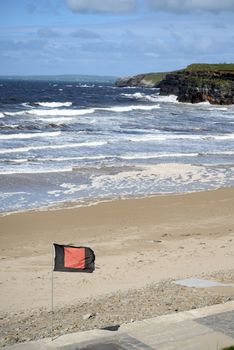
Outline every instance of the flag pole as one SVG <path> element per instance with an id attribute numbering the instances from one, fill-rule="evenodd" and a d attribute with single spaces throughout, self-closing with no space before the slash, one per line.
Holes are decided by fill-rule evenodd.
<path id="1" fill-rule="evenodd" d="M 54 292 L 53 294 L 54 284 L 53 272 L 54 266 L 54 247 L 52 244 L 52 268 L 51 285 L 51 342 L 53 339 L 53 321 L 54 305 L 54 300 L 53 296 Z"/>

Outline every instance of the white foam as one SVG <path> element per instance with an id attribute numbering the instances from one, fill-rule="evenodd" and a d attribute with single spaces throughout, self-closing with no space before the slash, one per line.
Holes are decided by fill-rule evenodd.
<path id="1" fill-rule="evenodd" d="M 0 112 L 0 118 L 4 118 L 6 116 L 4 114 Z"/>
<path id="2" fill-rule="evenodd" d="M 158 105 L 150 105 L 152 106 L 144 105 L 138 105 L 124 106 L 120 106 L 105 108 L 96 108 L 96 110 L 101 110 L 115 112 L 119 113 L 120 112 L 127 112 L 135 110 L 143 110 L 147 111 L 160 108 L 161 107 L 157 104 Z"/>
<path id="3" fill-rule="evenodd" d="M 4 140 L 17 139 L 28 139 L 38 137 L 43 137 L 41 138 L 48 137 L 56 137 L 60 135 L 62 133 L 59 131 L 57 132 L 53 132 L 35 133 L 24 133 L 12 134 L 0 135 L 0 139 Z"/>
<path id="4" fill-rule="evenodd" d="M 61 169 L 21 169 L 5 171 L 0 171 L 0 175 L 4 175 L 21 174 L 34 174 L 47 173 L 51 173 L 68 172 L 72 172 L 73 169 L 71 168 L 65 168 Z"/>
<path id="5" fill-rule="evenodd" d="M 4 160 L 4 162 L 16 164 L 27 163 L 28 161 L 28 159 L 26 158 L 24 159 L 16 159 Z"/>
<path id="6" fill-rule="evenodd" d="M 226 111 L 229 109 L 226 107 L 222 107 L 216 106 L 208 109 L 211 111 L 215 111 L 213 110 L 222 111 Z"/>
<path id="7" fill-rule="evenodd" d="M 46 117 L 48 118 L 44 117 L 44 118 L 42 117 L 37 120 L 44 122 L 51 123 L 61 124 L 70 122 L 74 120 L 73 118 L 67 117 Z"/>
<path id="8" fill-rule="evenodd" d="M 11 116 L 24 115 L 43 116 L 76 116 L 81 115 L 90 114 L 95 112 L 95 109 L 91 108 L 87 109 L 49 109 L 51 110 L 39 109 L 28 110 L 17 112 L 5 112 L 5 114 Z"/>
<path id="9" fill-rule="evenodd" d="M 55 145 L 35 146 L 23 147 L 8 149 L 0 149 L 0 154 L 15 153 L 19 153 L 31 151 L 35 150 L 54 149 L 62 149 L 71 148 L 86 147 L 90 147 L 101 146 L 107 144 L 107 142 L 105 141 L 95 141 L 91 142 L 75 143 L 60 145 Z"/>
<path id="10" fill-rule="evenodd" d="M 141 159 L 162 158 L 172 157 L 196 157 L 200 154 L 198 153 L 179 153 L 167 152 L 169 153 L 164 152 L 160 152 L 158 153 L 140 153 L 126 154 L 119 156 L 119 158 L 128 160 Z"/>
<path id="11" fill-rule="evenodd" d="M 27 108 L 32 108 L 32 106 L 28 103 L 22 103 L 21 105 Z"/>
<path id="12" fill-rule="evenodd" d="M 177 98 L 177 96 L 173 95 L 166 96 L 162 96 L 157 94 L 149 95 L 145 95 L 147 94 L 137 92 L 137 93 L 130 94 L 126 93 L 122 93 L 121 95 L 125 97 L 140 100 L 144 100 L 152 102 L 163 102 L 174 103 L 178 103 Z"/>
<path id="13" fill-rule="evenodd" d="M 72 102 L 37 102 L 39 103 L 35 103 L 38 105 L 44 107 L 52 108 L 61 107 L 68 107 L 72 106 Z"/>
<path id="14" fill-rule="evenodd" d="M 230 140 L 234 139 L 234 134 L 218 135 L 205 135 L 199 134 L 195 135 L 175 134 L 159 134 L 157 135 L 152 135 L 134 136 L 126 138 L 126 140 L 136 142 L 158 141 L 175 140 L 202 140 L 206 141 L 213 140 Z"/>
<path id="15" fill-rule="evenodd" d="M 159 95 L 156 97 L 155 95 L 155 98 L 157 98 L 157 101 L 160 102 L 177 103 L 180 103 L 177 100 L 177 96 L 175 95 L 169 95 L 165 96 Z"/>
<path id="16" fill-rule="evenodd" d="M 79 109 L 81 110 L 75 109 L 59 109 L 43 110 L 39 109 L 31 111 L 28 111 L 28 114 L 30 114 L 42 116 L 48 115 L 55 116 L 75 116 L 89 114 L 94 113 L 95 110 L 92 108 L 88 109 Z"/>
<path id="17" fill-rule="evenodd" d="M 203 101 L 205 102 L 201 102 L 193 104 L 193 105 L 197 105 L 200 106 L 198 105 L 206 106 L 210 106 L 210 102 L 208 101 Z"/>
<path id="18" fill-rule="evenodd" d="M 172 140 L 179 139 L 183 139 L 198 140 L 203 138 L 203 135 L 185 135 L 163 134 L 159 134 L 157 135 L 149 135 L 137 136 L 127 137 L 126 139 L 127 141 L 138 142 L 142 142 L 161 141 Z"/>
<path id="19" fill-rule="evenodd" d="M 86 88 L 93 88 L 95 85 L 94 84 L 90 85 L 86 84 L 82 84 L 80 85 L 79 86 L 79 87 Z"/>
<path id="20" fill-rule="evenodd" d="M 145 94 L 143 93 L 138 92 L 136 93 L 131 94 L 127 93 L 123 93 L 120 95 L 128 98 L 136 99 L 140 99 L 145 98 Z"/>
<path id="21" fill-rule="evenodd" d="M 230 156 L 234 155 L 234 151 L 216 151 L 212 152 L 199 152 L 198 155 L 201 156 L 220 156 L 218 155 L 225 156 Z"/>
<path id="22" fill-rule="evenodd" d="M 126 171 L 121 171 L 116 174 L 107 174 L 96 177 L 94 177 L 92 182 L 91 187 L 100 190 L 105 190 L 105 194 L 109 193 L 113 194 L 113 190 L 121 191 L 122 195 L 127 194 L 136 188 L 140 189 L 144 191 L 156 181 L 159 186 L 164 186 L 168 181 L 175 186 L 180 185 L 185 185 L 194 184 L 194 182 L 205 183 L 215 180 L 221 187 L 225 176 L 225 173 L 218 173 L 212 174 L 209 170 L 202 166 L 181 163 L 175 162 L 177 163 L 166 163 L 151 165 L 137 166 L 137 169 Z"/>
<path id="23" fill-rule="evenodd" d="M 234 139 L 234 133 L 230 134 L 222 135 L 212 135 L 211 137 L 216 140 L 230 140 Z"/>
<path id="24" fill-rule="evenodd" d="M 28 111 L 21 111 L 17 112 L 4 112 L 5 115 L 9 116 L 13 116 L 22 115 L 26 113 Z"/>
<path id="25" fill-rule="evenodd" d="M 99 155 L 101 156 L 84 156 L 68 157 L 50 158 L 38 158 L 35 160 L 40 161 L 49 161 L 60 162 L 74 160 L 90 160 L 105 159 L 115 157 L 115 155 L 111 156 L 105 156 Z"/>

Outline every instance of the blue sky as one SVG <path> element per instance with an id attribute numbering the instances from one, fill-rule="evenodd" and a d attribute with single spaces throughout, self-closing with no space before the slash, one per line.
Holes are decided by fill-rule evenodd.
<path id="1" fill-rule="evenodd" d="M 0 75 L 80 74 L 110 75 L 119 76 L 156 71 L 169 71 L 183 67 L 193 62 L 234 62 L 234 0 L 63 0 L 0 0 Z"/>

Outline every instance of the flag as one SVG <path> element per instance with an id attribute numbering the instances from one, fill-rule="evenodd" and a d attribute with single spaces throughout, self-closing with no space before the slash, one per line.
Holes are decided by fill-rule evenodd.
<path id="1" fill-rule="evenodd" d="M 92 273 L 95 268 L 95 255 L 92 249 L 88 247 L 77 247 L 69 245 L 64 245 L 54 244 L 55 253 L 54 264 L 54 271 L 71 272 L 81 272 Z"/>

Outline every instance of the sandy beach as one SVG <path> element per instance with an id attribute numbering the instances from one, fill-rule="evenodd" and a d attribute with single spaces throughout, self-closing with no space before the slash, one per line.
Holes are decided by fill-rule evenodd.
<path id="1" fill-rule="evenodd" d="M 147 287 L 148 292 L 139 292 L 143 299 L 138 301 L 148 303 L 144 296 L 155 288 L 150 286 L 170 280 L 195 276 L 210 276 L 226 282 L 234 282 L 232 270 L 234 263 L 234 188 L 227 188 L 210 191 L 175 195 L 157 196 L 139 199 L 116 200 L 87 207 L 46 211 L 34 211 L 22 213 L 16 213 L 0 217 L 1 237 L 0 257 L 1 261 L 0 273 L 1 285 L 1 324 L 15 318 L 19 320 L 33 314 L 44 313 L 44 317 L 51 309 L 52 243 L 80 245 L 90 246 L 96 253 L 96 271 L 92 274 L 74 274 L 54 272 L 54 304 L 56 310 L 63 309 L 69 310 L 77 305 L 83 305 L 89 300 L 108 300 L 108 295 L 125 295 L 131 290 L 142 290 Z M 212 288 L 215 297 L 213 302 L 221 302 L 234 297 L 234 288 Z M 193 297 L 187 297 L 186 308 L 192 307 Z M 175 293 L 175 287 L 165 288 L 171 294 Z M 100 320 L 99 325 L 104 324 Z M 202 290 L 199 297 L 200 302 Z"/>

